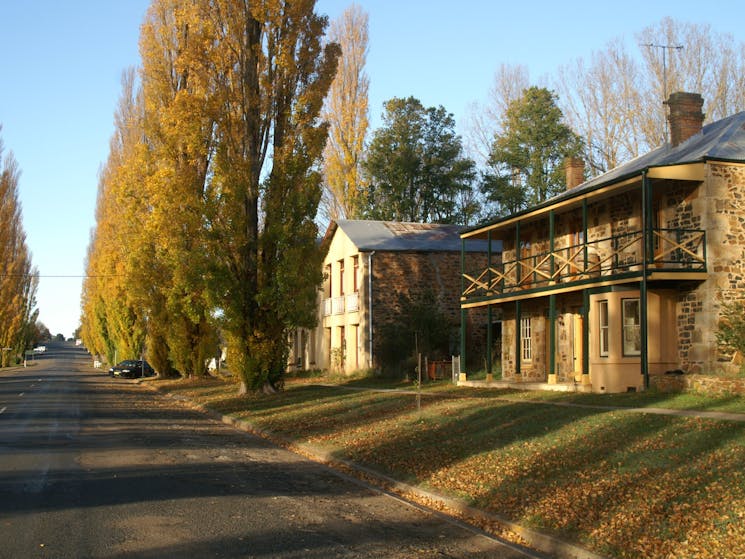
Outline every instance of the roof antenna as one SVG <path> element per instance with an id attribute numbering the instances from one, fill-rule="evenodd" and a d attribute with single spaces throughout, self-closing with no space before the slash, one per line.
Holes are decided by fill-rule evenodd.
<path id="1" fill-rule="evenodd" d="M 684 45 L 666 45 L 660 44 L 648 43 L 640 46 L 645 46 L 649 48 L 657 48 L 662 49 L 663 73 L 663 105 L 666 104 L 668 98 L 667 87 L 667 64 L 666 62 L 668 50 L 682 50 Z M 665 143 L 669 141 L 667 126 L 664 126 L 664 119 L 663 122 L 663 138 Z"/>

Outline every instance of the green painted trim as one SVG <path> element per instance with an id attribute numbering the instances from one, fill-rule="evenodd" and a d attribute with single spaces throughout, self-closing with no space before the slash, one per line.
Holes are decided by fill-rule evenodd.
<path id="1" fill-rule="evenodd" d="M 461 307 L 460 342 L 460 358 L 461 362 L 460 366 L 460 370 L 462 373 L 466 371 L 466 365 L 465 367 L 466 357 L 466 340 L 467 318 L 467 309 Z"/>
<path id="2" fill-rule="evenodd" d="M 643 220 L 642 227 L 644 243 L 643 244 L 642 267 L 642 274 L 640 284 L 640 326 L 641 346 L 640 350 L 641 372 L 643 376 L 645 390 L 649 388 L 649 367 L 648 344 L 648 319 L 647 306 L 648 302 L 647 291 L 647 286 L 648 264 L 653 254 L 653 249 L 650 222 L 651 224 L 651 184 L 645 170 L 642 175 L 642 216 Z"/>
<path id="3" fill-rule="evenodd" d="M 516 376 L 521 374 L 521 323 L 521 303 L 519 300 L 515 302 L 515 308 L 516 318 L 515 322 L 516 328 L 515 327 L 516 333 L 515 338 L 516 342 L 515 369 Z"/>
<path id="4" fill-rule="evenodd" d="M 493 374 L 493 364 L 492 347 L 493 343 L 492 312 L 492 307 L 490 304 L 487 308 L 487 356 L 486 354 L 487 362 L 487 374 Z"/>
<path id="5" fill-rule="evenodd" d="M 515 226 L 515 261 L 516 277 L 519 278 L 521 277 L 521 266 L 520 261 L 521 257 L 520 242 L 520 222 L 518 221 Z"/>
<path id="6" fill-rule="evenodd" d="M 590 289 L 583 290 L 583 308 L 582 312 L 583 316 L 583 321 L 582 344 L 583 351 L 582 374 L 589 375 L 589 354 L 590 350 L 589 327 L 590 301 Z"/>
<path id="7" fill-rule="evenodd" d="M 549 295 L 549 374 L 556 374 L 556 294 Z"/>
<path id="8" fill-rule="evenodd" d="M 587 199 L 583 199 L 582 208 L 582 216 L 583 238 L 583 242 L 584 246 L 583 250 L 584 262 L 584 270 L 588 270 L 588 257 L 589 253 L 588 246 L 588 206 Z"/>
<path id="9" fill-rule="evenodd" d="M 555 250 L 555 213 L 553 209 L 549 211 L 549 250 L 550 254 L 549 261 L 549 272 L 552 279 L 554 278 L 555 268 L 555 258 L 554 254 Z"/>
<path id="10" fill-rule="evenodd" d="M 465 365 L 466 361 L 466 338 L 467 316 L 467 309 L 461 307 L 460 336 L 460 369 L 463 373 L 466 369 Z M 465 239 L 461 238 L 461 295 L 465 289 Z"/>
<path id="11" fill-rule="evenodd" d="M 491 291 L 492 287 L 492 239 L 491 230 L 487 234 L 487 244 L 488 242 L 487 251 L 487 282 L 488 290 Z M 464 290 L 464 285 L 461 285 L 461 294 Z M 465 272 L 462 270 L 461 276 L 462 280 Z"/>

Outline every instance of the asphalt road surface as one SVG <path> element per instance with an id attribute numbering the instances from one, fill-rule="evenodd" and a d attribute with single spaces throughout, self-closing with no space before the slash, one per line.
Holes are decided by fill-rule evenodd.
<path id="1" fill-rule="evenodd" d="M 47 351 L 25 369 L 0 370 L 0 558 L 195 558 L 210 557 L 347 558 L 390 557 L 519 558 L 539 556 L 506 546 L 483 534 L 369 488 L 295 454 L 238 431 L 122 379 L 112 379 L 104 372 L 92 370 L 90 356 L 70 344 L 48 344 Z"/>

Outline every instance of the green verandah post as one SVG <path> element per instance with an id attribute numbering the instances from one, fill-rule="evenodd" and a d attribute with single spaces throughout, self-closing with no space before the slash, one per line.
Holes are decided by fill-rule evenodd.
<path id="1" fill-rule="evenodd" d="M 549 297 L 549 352 L 548 375 L 556 375 L 556 295 L 552 293 Z M 551 282 L 555 281 L 554 275 L 555 261 L 554 257 L 555 245 L 555 238 L 554 234 L 555 224 L 555 217 L 554 210 L 549 210 L 549 228 L 550 272 Z"/>
<path id="2" fill-rule="evenodd" d="M 461 315 L 460 338 L 460 360 L 459 375 L 465 375 L 466 351 L 466 340 L 467 312 L 463 305 L 463 301 L 461 301 Z M 463 296 L 465 288 L 465 239 L 461 238 L 461 297 Z"/>
<path id="3" fill-rule="evenodd" d="M 651 241 L 652 232 L 650 227 L 651 217 L 651 184 L 646 171 L 642 171 L 642 253 L 642 275 L 640 287 L 640 327 L 641 345 L 640 350 L 641 370 L 645 389 L 649 389 L 648 337 L 647 287 L 648 260 L 653 253 Z"/>
<path id="4" fill-rule="evenodd" d="M 492 304 L 487 304 L 487 330 L 486 367 L 487 379 L 492 379 L 491 375 L 493 374 L 492 353 L 492 338 L 493 334 L 492 329 Z M 491 229 L 487 233 L 487 241 L 488 245 L 487 250 L 487 296 L 491 296 L 492 268 L 492 258 L 491 243 L 492 245 Z"/>
<path id="5" fill-rule="evenodd" d="M 515 352 L 515 375 L 521 375 L 521 326 L 521 303 L 518 298 L 515 302 L 515 339 L 516 343 Z M 519 288 L 520 284 L 521 272 L 520 259 L 521 255 L 520 244 L 520 222 L 517 220 L 515 230 L 515 258 L 516 280 L 516 287 Z"/>

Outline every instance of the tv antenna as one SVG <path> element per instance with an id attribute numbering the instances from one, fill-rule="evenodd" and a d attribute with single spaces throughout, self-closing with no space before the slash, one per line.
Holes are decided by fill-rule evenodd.
<path id="1" fill-rule="evenodd" d="M 667 89 L 667 52 L 670 51 L 683 49 L 683 45 L 672 45 L 662 44 L 649 43 L 641 45 L 650 48 L 662 49 L 663 75 L 663 106 L 667 101 L 668 96 Z M 663 138 L 666 143 L 668 140 L 667 126 L 665 126 L 663 120 Z"/>

